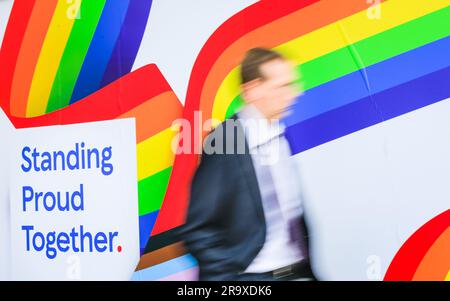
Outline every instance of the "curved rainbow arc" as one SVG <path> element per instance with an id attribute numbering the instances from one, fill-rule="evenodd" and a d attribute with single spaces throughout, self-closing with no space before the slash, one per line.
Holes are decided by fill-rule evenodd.
<path id="1" fill-rule="evenodd" d="M 423 281 L 436 280 L 438 281 L 445 280 L 450 272 L 450 221 L 447 228 L 432 245 L 423 258 L 414 275 L 412 281 Z"/>
<path id="2" fill-rule="evenodd" d="M 355 0 L 348 1 L 337 7 L 333 1 L 329 0 L 316 1 L 312 0 L 290 1 L 279 5 L 274 1 L 262 1 L 250 6 L 231 18 L 220 27 L 210 38 L 200 53 L 192 72 L 185 105 L 184 118 L 193 121 L 193 111 L 202 111 L 204 121 L 212 117 L 222 120 L 224 116 L 213 116 L 214 96 L 223 80 L 238 65 L 246 50 L 252 47 L 263 45 L 267 47 L 273 47 L 318 29 L 340 19 L 361 11 L 368 7 L 365 3 Z M 188 180 L 191 176 L 186 176 L 186 171 L 192 173 L 195 168 L 197 156 L 185 154 L 176 157 L 173 174 L 164 200 L 162 209 L 152 234 L 155 235 L 182 224 L 184 219 L 183 213 L 186 207 Z M 236 76 L 234 76 L 233 88 L 237 89 L 238 83 Z M 289 28 L 292 30 L 280 30 L 283 28 Z M 302 22 L 298 23 L 299 18 Z"/>
<path id="3" fill-rule="evenodd" d="M 367 17 L 367 11 L 362 11 L 321 28 L 272 48 L 283 54 L 295 64 L 298 70 L 307 81 L 302 85 L 306 91 L 339 77 L 369 66 L 449 35 L 450 31 L 446 26 L 436 26 L 449 16 L 447 4 L 441 1 L 430 2 L 425 6 L 418 2 L 406 4 L 406 1 L 391 0 L 380 4 L 380 9 L 383 13 L 383 17 L 379 20 L 372 20 Z M 228 74 L 220 85 L 215 96 L 212 117 L 221 120 L 233 113 L 229 106 L 237 108 L 241 100 L 239 94 L 239 65 Z M 363 62 L 355 63 L 352 48 L 357 49 L 357 54 L 363 58 Z M 291 14 L 292 23 L 300 22 L 300 18 Z M 394 41 L 404 40 L 396 48 Z M 408 9 L 403 9 L 405 5 L 409 5 Z M 431 35 L 422 35 L 427 31 Z M 443 10 L 439 14 L 435 12 L 439 10 Z M 323 66 L 328 66 L 324 71 Z M 373 48 L 379 50 L 374 52 Z"/>
<path id="4" fill-rule="evenodd" d="M 285 120 L 288 126 L 287 135 L 295 154 L 361 129 L 400 115 L 446 98 L 450 95 L 447 90 L 432 88 L 442 86 L 447 73 L 446 67 L 450 65 L 449 58 L 445 55 L 449 50 L 449 9 L 450 1 L 426 1 L 426 6 L 422 1 L 390 0 L 381 2 L 380 11 L 384 14 L 380 20 L 368 20 L 367 13 L 368 5 L 359 1 L 347 1 L 336 7 L 335 1 L 324 0 L 320 1 L 289 1 L 280 8 L 275 1 L 263 1 L 250 6 L 228 20 L 213 34 L 205 45 L 195 63 L 189 84 L 185 107 L 184 117 L 193 122 L 193 111 L 201 110 L 204 120 L 211 118 L 223 119 L 239 106 L 232 102 L 238 94 L 238 70 L 240 61 L 247 49 L 261 45 L 279 50 L 295 61 L 303 64 L 298 69 L 305 69 L 305 94 L 295 106 L 293 114 Z M 152 234 L 156 235 L 182 224 L 187 203 L 189 176 L 196 169 L 197 155 L 182 154 L 176 157 L 173 172 L 161 211 Z M 382 113 L 373 107 L 373 100 L 379 101 Z M 384 75 L 393 70 L 392 77 L 383 80 Z M 428 88 L 434 92 L 423 98 Z M 358 120 L 352 117 L 356 111 L 360 116 Z M 333 128 L 337 130 L 321 131 L 317 129 Z M 401 99 L 397 102 L 388 101 L 397 98 Z"/>
<path id="5" fill-rule="evenodd" d="M 16 0 L 14 4 L 15 13 L 10 16 L 18 21 L 25 13 L 25 4 L 31 16 L 27 20 L 18 56 L 14 60 L 15 75 L 12 80 L 11 91 L 4 97 L 10 101 L 9 107 L 12 114 L 19 117 L 33 117 L 54 111 L 80 100 L 131 71 L 148 19 L 152 1 L 127 0 L 93 1 L 81 0 L 78 7 L 64 1 L 51 0 L 45 1 L 36 1 Z"/>
<path id="6" fill-rule="evenodd" d="M 389 266 L 384 278 L 385 281 L 438 281 L 449 280 L 450 266 L 450 210 L 446 210 L 425 224 L 420 228 L 403 244 L 394 257 Z"/>
<path id="7" fill-rule="evenodd" d="M 444 80 L 450 76 L 448 68 L 449 62 L 445 54 L 449 52 L 449 1 L 418 1 L 414 2 L 399 0 L 381 1 L 380 10 L 383 15 L 381 20 L 369 20 L 366 15 L 368 6 L 360 1 L 346 1 L 338 6 L 332 1 L 286 1 L 281 8 L 276 1 L 262 1 L 250 6 L 228 20 L 210 37 L 197 58 L 191 75 L 185 104 L 184 117 L 192 122 L 195 109 L 202 111 L 204 119 L 213 118 L 221 120 L 233 113 L 239 106 L 239 86 L 238 73 L 240 60 L 248 48 L 260 46 L 274 48 L 300 64 L 298 68 L 304 75 L 306 92 L 295 109 L 293 116 L 286 120 L 288 127 L 287 135 L 295 154 L 345 135 L 448 98 L 450 93 Z M 176 157 L 167 192 L 152 234 L 157 239 L 169 242 L 166 232 L 184 223 L 184 214 L 187 204 L 189 180 L 196 167 L 197 155 L 183 154 Z M 147 261 L 154 263 L 158 250 L 143 256 L 141 269 Z M 336 93 L 341 94 L 338 102 L 323 102 L 333 98 Z M 398 69 L 388 80 L 381 79 L 388 73 Z M 355 87 L 356 92 L 346 99 L 345 95 Z M 374 107 L 372 102 L 377 102 L 381 109 Z M 179 250 L 177 260 L 183 259 Z M 168 246 L 171 252 L 178 248 Z M 424 63 L 411 65 L 415 61 Z M 404 70 L 415 70 L 410 74 Z"/>
<path id="8" fill-rule="evenodd" d="M 275 1 L 261 1 L 254 4 L 241 11 L 222 24 L 210 38 L 201 50 L 193 67 L 188 87 L 183 114 L 183 118 L 194 124 L 194 115 L 197 110 L 202 111 L 204 119 L 209 119 L 211 115 L 211 109 L 204 109 L 211 105 L 211 101 L 199 100 L 207 76 L 221 54 L 235 41 L 246 34 L 273 21 L 314 3 L 320 2 L 316 0 L 303 0 L 301 1 L 290 1 L 283 5 L 277 5 Z M 192 149 L 190 153 L 183 153 L 176 156 L 166 193 L 157 219 L 151 234 L 153 236 L 163 233 L 179 226 L 184 222 L 189 182 L 196 167 L 197 159 L 196 150 Z M 191 136 L 196 138 L 195 128 L 191 127 Z M 234 59 L 230 62 L 235 66 L 239 63 Z M 196 147 L 194 142 L 191 147 Z"/>

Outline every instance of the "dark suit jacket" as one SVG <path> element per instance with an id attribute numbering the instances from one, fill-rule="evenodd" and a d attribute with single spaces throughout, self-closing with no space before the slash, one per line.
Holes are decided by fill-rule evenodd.
<path id="1" fill-rule="evenodd" d="M 226 142 L 231 141 L 236 147 L 239 138 L 244 139 L 239 142 L 245 143 L 245 152 L 241 154 L 207 154 L 203 152 L 199 166 L 192 180 L 190 195 L 190 202 L 186 222 L 181 231 L 182 237 L 188 250 L 197 260 L 199 264 L 199 280 L 233 280 L 239 272 L 243 272 L 249 265 L 260 251 L 265 241 L 266 229 L 263 207 L 255 171 L 242 128 L 235 115 L 216 128 L 205 140 L 205 144 L 223 143 L 224 149 L 226 149 Z M 238 125 L 233 132 L 229 130 L 232 126 L 231 121 Z M 230 138 L 230 133 L 235 133 L 234 137 Z M 218 134 L 221 129 L 223 136 Z M 240 135 L 235 135 L 239 131 Z"/>

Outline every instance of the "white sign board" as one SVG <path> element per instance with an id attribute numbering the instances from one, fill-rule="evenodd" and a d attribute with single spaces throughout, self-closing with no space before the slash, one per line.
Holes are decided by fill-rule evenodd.
<path id="1" fill-rule="evenodd" d="M 11 280 L 129 280 L 139 259 L 139 245 L 135 125 L 134 119 L 119 120 L 62 126 L 41 127 L 16 131 L 14 143 L 10 146 L 8 179 L 3 179 L 0 184 L 9 183 L 7 201 L 10 205 L 10 216 Z M 2 195 L 2 208 L 8 205 L 3 204 L 6 196 Z"/>

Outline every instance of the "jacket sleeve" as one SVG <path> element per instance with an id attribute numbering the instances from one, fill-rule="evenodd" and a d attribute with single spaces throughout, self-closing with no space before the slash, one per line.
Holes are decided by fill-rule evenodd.
<path id="1" fill-rule="evenodd" d="M 224 225 L 221 225 L 221 216 L 226 198 L 227 188 L 230 190 L 226 172 L 226 162 L 218 155 L 209 155 L 203 154 L 201 160 L 200 164 L 194 176 L 191 184 L 190 201 L 185 225 L 182 227 L 181 234 L 187 249 L 197 260 L 199 264 L 200 276 L 212 280 L 226 280 L 233 275 L 232 265 L 230 256 L 223 248 L 223 242 L 226 229 Z"/>

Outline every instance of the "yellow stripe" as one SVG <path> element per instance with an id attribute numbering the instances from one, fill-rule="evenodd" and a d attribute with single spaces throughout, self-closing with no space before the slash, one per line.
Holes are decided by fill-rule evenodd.
<path id="1" fill-rule="evenodd" d="M 445 281 L 450 281 L 450 270 L 449 270 L 447 275 L 445 279 Z"/>
<path id="2" fill-rule="evenodd" d="M 225 78 L 219 87 L 216 96 L 214 100 L 212 112 L 212 119 L 224 120 L 226 116 L 227 109 L 233 100 L 240 92 L 240 65 L 231 71 Z"/>
<path id="3" fill-rule="evenodd" d="M 76 1 L 77 8 L 71 3 L 59 0 L 57 5 L 41 50 L 39 58 L 33 77 L 31 85 L 26 114 L 27 118 L 45 114 L 47 104 L 54 80 L 68 39 L 75 20 L 74 15 L 74 10 L 77 11 L 82 1 Z"/>
<path id="4" fill-rule="evenodd" d="M 171 148 L 172 141 L 177 132 L 169 128 L 145 140 L 137 145 L 138 180 L 141 180 L 145 178 L 171 166 L 174 160 L 174 154 Z"/>
<path id="5" fill-rule="evenodd" d="M 381 15 L 380 19 L 369 19 L 365 10 L 326 26 L 288 42 L 274 48 L 291 60 L 297 65 L 304 63 L 341 48 L 400 25 L 412 20 L 423 16 L 450 5 L 450 0 L 424 0 L 420 1 L 402 0 L 390 0 L 381 4 L 380 9 Z M 226 111 L 231 102 L 239 93 L 239 70 L 237 66 L 228 74 L 218 89 L 213 106 L 212 118 L 223 120 L 225 117 Z"/>

